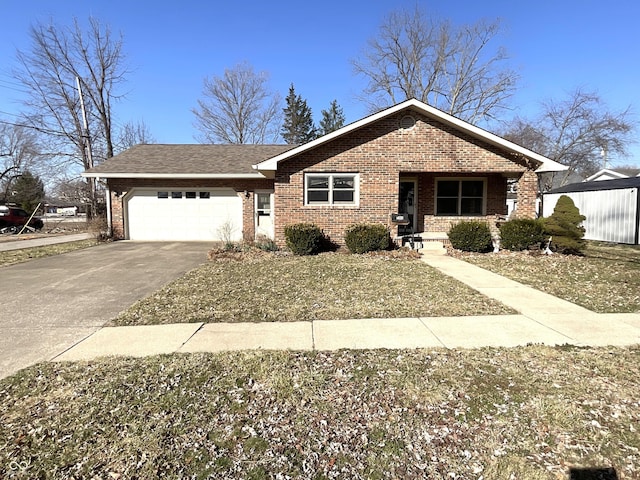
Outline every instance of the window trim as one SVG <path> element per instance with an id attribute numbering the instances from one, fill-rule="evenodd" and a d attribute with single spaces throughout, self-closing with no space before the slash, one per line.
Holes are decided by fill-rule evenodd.
<path id="1" fill-rule="evenodd" d="M 303 180 L 304 202 L 304 206 L 319 207 L 344 207 L 351 208 L 359 206 L 359 173 L 349 172 L 305 172 Z M 354 187 L 353 186 L 354 197 L 353 202 L 334 202 L 333 197 L 334 188 L 333 185 L 334 184 L 333 179 L 336 177 L 353 177 Z M 308 178 L 314 178 L 324 177 L 328 177 L 329 181 L 329 185 L 327 190 L 328 194 L 328 202 L 309 202 L 308 195 Z"/>
<path id="2" fill-rule="evenodd" d="M 477 217 L 486 216 L 487 206 L 487 177 L 436 177 L 434 187 L 434 215 L 444 217 Z M 462 194 L 461 183 L 466 181 L 473 182 L 481 181 L 483 185 L 482 200 L 482 213 L 478 214 L 465 214 L 461 213 Z M 459 184 L 457 202 L 457 213 L 453 214 L 445 213 L 438 213 L 438 181 L 457 181 Z M 477 198 L 475 197 L 464 197 L 465 198 Z"/>

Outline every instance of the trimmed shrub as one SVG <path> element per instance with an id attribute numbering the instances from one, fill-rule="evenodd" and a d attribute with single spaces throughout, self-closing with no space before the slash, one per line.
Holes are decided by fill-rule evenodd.
<path id="1" fill-rule="evenodd" d="M 487 252 L 493 249 L 490 230 L 487 224 L 481 221 L 461 221 L 451 227 L 447 235 L 453 248 L 470 252 Z"/>
<path id="2" fill-rule="evenodd" d="M 322 232 L 319 227 L 314 224 L 306 223 L 299 223 L 297 224 L 286 225 L 284 231 L 286 244 L 290 251 L 296 255 L 313 255 L 320 251 L 324 238 Z"/>
<path id="3" fill-rule="evenodd" d="M 585 230 L 581 225 L 586 218 L 579 210 L 575 205 L 572 199 L 566 195 L 562 195 L 558 200 L 553 213 L 550 217 L 543 219 L 543 227 L 546 234 L 552 238 L 552 249 L 565 254 L 575 254 L 580 255 L 585 246 L 584 236 Z"/>
<path id="4" fill-rule="evenodd" d="M 363 223 L 351 225 L 347 228 L 344 239 L 347 247 L 352 253 L 360 254 L 373 251 L 388 250 L 390 243 L 390 236 L 388 228 L 384 225 L 380 224 L 370 224 Z"/>
<path id="5" fill-rule="evenodd" d="M 254 243 L 255 247 L 261 250 L 268 252 L 273 252 L 278 251 L 278 247 L 274 240 L 265 236 L 259 236 Z"/>
<path id="6" fill-rule="evenodd" d="M 541 221 L 533 219 L 522 218 L 510 220 L 500 226 L 501 247 L 508 250 L 519 251 L 526 250 L 532 247 L 536 247 L 540 248 L 541 243 L 546 239 Z"/>

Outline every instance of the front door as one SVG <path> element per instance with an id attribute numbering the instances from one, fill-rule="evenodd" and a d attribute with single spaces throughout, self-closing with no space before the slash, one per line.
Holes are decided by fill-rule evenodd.
<path id="1" fill-rule="evenodd" d="M 274 240 L 273 204 L 273 191 L 259 191 L 255 193 L 255 229 L 256 237 L 263 236 Z"/>
<path id="2" fill-rule="evenodd" d="M 399 206 L 398 204 L 399 213 L 408 215 L 409 219 L 409 225 L 398 225 L 398 235 L 407 235 L 415 232 L 417 224 L 417 217 L 416 213 L 417 203 L 417 183 L 416 179 L 408 178 L 401 178 L 399 184 Z"/>

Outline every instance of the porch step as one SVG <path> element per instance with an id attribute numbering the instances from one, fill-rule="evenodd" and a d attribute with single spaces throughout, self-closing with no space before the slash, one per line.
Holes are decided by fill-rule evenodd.
<path id="1" fill-rule="evenodd" d="M 431 240 L 422 243 L 422 247 L 418 251 L 425 254 L 434 254 L 445 255 L 447 251 L 442 241 Z"/>

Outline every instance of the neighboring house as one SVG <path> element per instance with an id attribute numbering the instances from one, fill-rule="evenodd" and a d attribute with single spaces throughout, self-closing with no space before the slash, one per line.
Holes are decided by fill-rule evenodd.
<path id="1" fill-rule="evenodd" d="M 640 176 L 640 168 L 620 168 L 606 169 L 606 168 L 600 170 L 591 176 L 585 179 L 584 182 L 596 181 L 609 180 L 634 177 Z"/>
<path id="2" fill-rule="evenodd" d="M 580 211 L 586 218 L 583 223 L 586 239 L 618 243 L 635 244 L 640 244 L 640 177 L 632 177 L 617 179 L 574 183 L 551 191 L 543 195 L 543 216 L 547 217 L 551 215 L 560 196 L 567 195 L 572 199 Z"/>
<path id="3" fill-rule="evenodd" d="M 344 231 L 350 224 L 362 222 L 382 223 L 390 228 L 394 237 L 414 232 L 426 232 L 435 237 L 444 238 L 451 225 L 465 219 L 484 219 L 495 229 L 495 222 L 507 215 L 507 180 L 514 179 L 517 184 L 517 215 L 534 218 L 539 173 L 567 170 L 564 166 L 416 100 L 412 99 L 367 117 L 304 145 L 137 145 L 82 174 L 106 180 L 109 218 L 115 237 L 136 240 L 252 240 L 261 235 L 275 239 L 277 244 L 284 245 L 284 227 L 290 223 L 313 222 L 333 241 L 342 245 Z M 406 213 L 410 219 L 410 225 L 395 225 L 391 220 L 394 213 Z"/>

